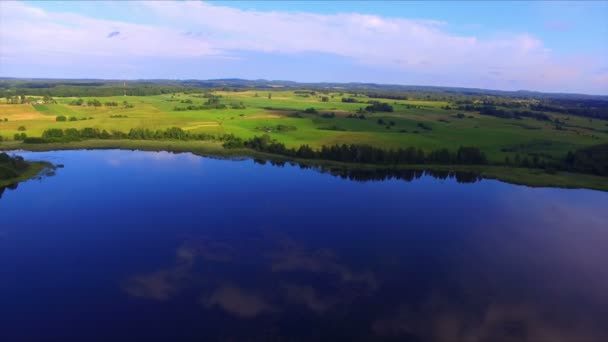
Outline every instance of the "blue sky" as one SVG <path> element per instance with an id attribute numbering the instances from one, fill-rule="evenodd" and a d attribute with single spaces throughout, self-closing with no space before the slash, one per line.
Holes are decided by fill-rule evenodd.
<path id="1" fill-rule="evenodd" d="M 260 78 L 305 81 L 367 82 L 472 87 L 513 90 L 522 89 L 548 91 L 608 94 L 608 2 L 545 2 L 455 2 L 303 1 L 281 2 L 277 1 L 149 2 L 0 2 L 0 76 L 30 77 L 109 78 L 123 79 L 148 78 L 195 79 L 234 77 L 254 79 Z"/>

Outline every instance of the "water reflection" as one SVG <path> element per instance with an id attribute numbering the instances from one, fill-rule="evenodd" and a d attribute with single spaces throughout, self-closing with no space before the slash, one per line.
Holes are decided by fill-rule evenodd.
<path id="1" fill-rule="evenodd" d="M 226 238 L 218 241 L 210 237 L 190 238 L 177 249 L 175 265 L 148 273 L 137 274 L 125 280 L 122 284 L 123 291 L 131 296 L 163 301 L 179 295 L 181 291 L 189 292 L 194 288 L 201 293 L 199 302 L 206 308 L 218 308 L 230 314 L 243 318 L 250 318 L 258 315 L 282 311 L 282 304 L 288 303 L 320 314 L 338 305 L 354 301 L 357 296 L 369 293 L 377 288 L 376 278 L 370 270 L 356 271 L 339 262 L 331 249 L 308 250 L 286 238 L 277 239 L 269 235 L 259 239 Z M 254 281 L 242 276 L 248 273 L 263 281 Z"/>
<path id="2" fill-rule="evenodd" d="M 254 163 L 264 165 L 268 162 L 273 166 L 279 167 L 283 167 L 287 164 L 300 167 L 302 169 L 310 169 L 344 179 L 361 182 L 372 181 L 401 180 L 408 182 L 416 180 L 425 175 L 441 180 L 454 179 L 459 183 L 475 183 L 482 179 L 479 173 L 472 171 L 432 170 L 434 169 L 420 170 L 414 170 L 378 167 L 369 169 L 359 168 L 318 165 L 302 163 L 297 163 L 281 161 L 254 159 Z"/>
<path id="3" fill-rule="evenodd" d="M 482 180 L 480 174 L 472 171 L 430 170 L 414 170 L 387 168 L 377 168 L 369 169 L 329 166 L 271 160 L 253 159 L 254 164 L 264 165 L 268 163 L 274 167 L 283 167 L 288 164 L 303 169 L 309 169 L 343 179 L 360 182 L 396 180 L 411 182 L 419 179 L 423 176 L 428 176 L 440 180 L 453 179 L 458 183 L 475 183 Z M 171 167 L 172 163 L 186 161 L 193 166 L 200 166 L 204 158 L 190 153 L 175 153 L 163 151 L 159 152 L 132 152 L 131 156 L 128 151 L 116 150 L 110 150 L 105 157 L 106 163 L 112 167 L 119 168 L 138 164 L 142 165 L 151 162 L 157 165 Z M 40 180 L 44 177 L 51 177 L 56 175 L 57 167 L 44 172 L 34 179 Z M 0 200 L 5 189 L 13 190 L 17 188 L 17 183 L 4 187 L 0 187 Z M 65 167 L 61 163 L 60 168 Z"/>
<path id="4" fill-rule="evenodd" d="M 15 183 L 4 187 L 0 187 L 0 198 L 1 200 L 2 196 L 6 190 L 14 190 L 18 188 L 18 183 Z"/>
<path id="5" fill-rule="evenodd" d="M 187 237 L 176 250 L 175 264 L 171 267 L 129 277 L 123 284 L 123 290 L 128 295 L 160 302 L 187 297 L 204 312 L 205 320 L 221 324 L 223 314 L 240 320 L 261 319 L 247 334 L 273 331 L 273 337 L 289 336 L 293 339 L 383 340 L 446 341 L 602 341 L 608 334 L 603 318 L 608 311 L 608 302 L 604 290 L 608 288 L 608 276 L 593 255 L 552 255 L 563 251 L 544 248 L 542 256 L 534 253 L 544 243 L 552 244 L 553 236 L 539 242 L 535 237 L 538 233 L 501 226 L 506 230 L 521 234 L 515 241 L 507 241 L 504 233 L 479 232 L 479 236 L 470 236 L 472 250 L 430 263 L 426 260 L 407 259 L 408 253 L 385 253 L 380 246 L 371 253 L 361 253 L 356 256 L 367 260 L 362 263 L 337 249 L 327 247 L 313 247 L 271 229 L 259 231 L 256 238 L 222 235 Z M 219 329 L 226 339 L 243 339 L 234 323 Z M 597 292 L 579 283 L 579 279 L 593 275 Z M 592 238 L 608 243 L 607 231 L 597 231 Z M 586 239 L 589 248 L 594 249 L 599 245 Z M 562 231 L 567 223 L 553 227 Z M 546 258 L 529 264 L 531 258 Z M 573 273 L 564 276 L 564 266 Z M 318 335 L 309 335 L 308 329 L 314 329 Z M 513 255 L 514 247 L 520 255 Z"/>
<path id="6" fill-rule="evenodd" d="M 582 190 L 536 189 L 493 181 L 459 184 L 478 179 L 476 175 L 461 176 L 449 172 L 397 171 L 355 171 L 327 168 L 318 171 L 285 163 L 277 167 L 246 161 L 213 160 L 184 154 L 152 156 L 145 152 L 107 151 L 74 151 L 30 154 L 39 160 L 48 156 L 67 166 L 45 182 L 20 184 L 16 194 L 5 195 L 0 204 L 0 274 L 8 275 L 0 283 L 0 340 L 85 340 L 302 341 L 563 341 L 601 342 L 608 340 L 608 268 L 604 267 L 608 252 L 608 193 Z"/>

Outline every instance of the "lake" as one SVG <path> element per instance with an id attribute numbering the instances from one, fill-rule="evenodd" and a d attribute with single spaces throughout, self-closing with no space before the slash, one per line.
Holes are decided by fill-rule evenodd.
<path id="1" fill-rule="evenodd" d="M 608 341 L 608 196 L 606 192 L 518 186 L 493 180 L 467 181 L 418 173 L 405 179 L 351 180 L 288 164 L 280 166 L 255 162 L 212 159 L 188 154 L 107 150 L 89 151 L 21 152 L 29 160 L 43 160 L 66 165 L 53 176 L 21 183 L 15 189 L 5 189 L 0 200 L 0 341 L 33 340 L 79 341 L 106 340 L 291 341 L 308 340 L 331 341 Z"/>

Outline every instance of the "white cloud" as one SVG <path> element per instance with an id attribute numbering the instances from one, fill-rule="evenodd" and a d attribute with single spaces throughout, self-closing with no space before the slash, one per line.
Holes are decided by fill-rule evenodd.
<path id="1" fill-rule="evenodd" d="M 14 2 L 1 2 L 0 24 L 1 63 L 18 60 L 68 66 L 72 63 L 111 60 L 123 63 L 136 62 L 138 58 L 154 58 L 176 60 L 187 58 L 233 58 L 243 51 L 284 54 L 319 53 L 339 56 L 368 67 L 404 73 L 423 73 L 436 76 L 439 85 L 443 77 L 452 78 L 484 79 L 499 88 L 511 82 L 528 85 L 532 88 L 547 89 L 584 82 L 580 79 L 588 65 L 571 65 L 560 60 L 536 38 L 526 33 L 514 34 L 487 39 L 448 33 L 446 22 L 428 20 L 391 18 L 355 13 L 342 13 L 327 15 L 300 12 L 252 11 L 194 1 L 176 2 L 130 2 L 125 9 L 150 19 L 152 25 L 97 19 L 71 13 L 47 12 L 26 4 Z M 591 77 L 588 81 L 601 87 L 606 84 Z M 121 32 L 109 39 L 111 32 Z M 2 68 L 0 73 L 9 73 Z"/>

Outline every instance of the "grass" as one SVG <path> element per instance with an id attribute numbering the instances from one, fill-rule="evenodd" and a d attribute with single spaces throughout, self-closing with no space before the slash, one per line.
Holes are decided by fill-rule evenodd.
<path id="1" fill-rule="evenodd" d="M 554 123 L 529 119 L 502 119 L 477 113 L 442 109 L 450 103 L 442 101 L 423 101 L 380 99 L 335 92 L 304 97 L 289 90 L 253 90 L 238 92 L 215 91 L 211 94 L 221 97 L 221 103 L 228 105 L 226 109 L 174 111 L 174 107 L 184 107 L 188 105 L 179 101 L 191 100 L 195 106 L 207 101 L 201 94 L 168 94 L 153 96 L 82 97 L 84 101 L 95 99 L 105 102 L 130 103 L 134 108 L 104 106 L 98 107 L 69 105 L 76 97 L 55 98 L 57 104 L 30 105 L 26 104 L 12 105 L 0 100 L 0 136 L 11 141 L 16 133 L 25 133 L 30 137 L 40 136 L 44 130 L 51 128 L 81 128 L 90 127 L 127 132 L 132 128 L 163 129 L 176 126 L 194 133 L 225 134 L 230 133 L 242 138 L 248 138 L 266 133 L 261 128 L 281 125 L 295 127 L 290 130 L 274 130 L 267 134 L 291 148 L 306 144 L 316 148 L 331 144 L 368 144 L 383 148 L 414 147 L 428 151 L 440 148 L 447 148 L 453 151 L 462 146 L 475 146 L 485 152 L 491 162 L 502 162 L 508 155 L 512 160 L 516 153 L 522 156 L 537 154 L 549 159 L 561 159 L 568 151 L 608 142 L 608 128 L 605 121 L 588 119 L 556 113 L 547 113 L 550 117 L 566 121 L 565 130 L 557 130 Z M 103 143 L 95 141 L 69 144 L 75 148 L 93 148 L 102 144 L 113 144 L 117 147 L 132 148 L 169 145 L 180 149 L 195 152 L 200 148 L 206 152 L 210 149 L 222 149 L 210 142 L 187 142 L 177 145 L 172 142 L 113 142 Z M 347 117 L 368 106 L 370 100 L 385 102 L 394 106 L 394 112 L 365 113 L 365 120 Z M 77 117 L 78 121 L 55 122 L 55 116 Z M 343 97 L 354 97 L 359 103 L 343 103 Z M 304 113 L 305 108 L 316 108 L 317 114 Z M 244 105 L 245 109 L 231 109 L 232 104 Z M 454 117 L 459 113 L 464 113 L 466 117 L 461 119 Z M 327 96 L 330 101 L 322 102 L 321 96 Z M 515 181 L 525 175 L 510 177 Z M 27 128 L 24 132 L 17 130 L 21 126 Z M 27 149 L 40 148 L 28 144 Z M 377 124 L 380 118 L 386 124 Z M 222 150 L 221 154 L 234 153 Z"/>
<path id="2" fill-rule="evenodd" d="M 410 101 L 357 97 L 358 101 L 378 100 L 393 105 L 396 111 L 389 113 L 366 113 L 366 120 L 346 118 L 361 108 L 366 108 L 367 103 L 344 103 L 340 100 L 349 94 L 330 93 L 306 97 L 299 96 L 292 91 L 271 91 L 272 99 L 267 98 L 268 91 L 218 92 L 213 94 L 222 96 L 221 102 L 228 105 L 243 103 L 245 109 L 174 111 L 174 107 L 185 107 L 181 100 L 191 100 L 196 104 L 202 104 L 206 99 L 197 94 L 185 94 L 150 96 L 121 96 L 98 98 L 102 102 L 111 101 L 121 103 L 126 99 L 134 108 L 114 107 L 93 107 L 68 105 L 77 98 L 57 98 L 57 104 L 32 105 L 16 105 L 0 104 L 0 120 L 7 118 L 9 122 L 0 122 L 0 133 L 5 139 L 12 139 L 19 126 L 25 126 L 27 136 L 40 136 L 46 128 L 76 128 L 93 127 L 101 129 L 127 131 L 132 128 L 162 129 L 174 126 L 190 131 L 217 134 L 231 133 L 243 138 L 248 138 L 262 133 L 258 128 L 282 125 L 293 126 L 297 129 L 287 132 L 270 132 L 271 137 L 291 147 L 308 144 L 314 147 L 338 143 L 364 143 L 386 148 L 414 146 L 428 151 L 443 147 L 453 149 L 462 146 L 476 146 L 485 151 L 491 161 L 502 161 L 513 153 L 503 151 L 507 146 L 530 146 L 518 153 L 537 153 L 560 158 L 570 150 L 608 142 L 608 133 L 603 121 L 598 120 L 590 121 L 571 116 L 565 131 L 556 130 L 553 124 L 529 119 L 511 120 L 466 113 L 474 118 L 457 119 L 452 116 L 461 111 L 441 109 L 449 103 L 441 101 Z M 55 122 L 54 118 L 59 115 L 89 120 Z M 303 114 L 304 109 L 314 107 L 320 114 Z M 378 118 L 387 123 L 392 121 L 395 126 L 377 124 Z M 554 118 L 566 119 L 567 115 L 551 114 Z M 324 119 L 323 114 L 333 113 L 336 117 Z M 321 96 L 329 96 L 329 102 L 321 102 Z M 420 129 L 421 123 L 432 130 Z M 536 141 L 543 141 L 547 144 L 531 144 Z M 408 109 L 405 104 L 417 106 Z M 93 98 L 83 97 L 85 101 Z M 118 115 L 122 118 L 111 118 Z"/>

